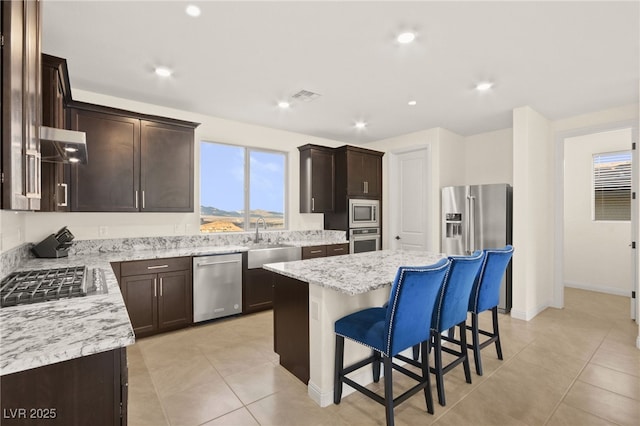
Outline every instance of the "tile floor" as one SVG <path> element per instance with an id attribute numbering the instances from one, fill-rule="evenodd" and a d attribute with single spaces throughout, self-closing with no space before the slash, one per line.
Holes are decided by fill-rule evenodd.
<path id="1" fill-rule="evenodd" d="M 396 425 L 640 425 L 640 351 L 634 347 L 638 326 L 628 318 L 629 307 L 627 298 L 573 289 L 565 289 L 565 310 L 548 309 L 529 322 L 516 320 L 504 315 L 499 316 L 505 361 L 498 361 L 492 348 L 482 350 L 485 372 L 482 377 L 472 374 L 473 384 L 466 384 L 461 366 L 445 376 L 447 407 L 441 407 L 436 402 L 434 415 L 427 415 L 422 392 L 395 408 Z M 271 311 L 225 320 L 141 340 L 129 349 L 129 426 L 194 425 L 385 425 L 384 407 L 357 393 L 345 397 L 340 405 L 320 408 L 307 395 L 306 386 L 278 365 L 278 356 L 272 352 L 272 316 Z M 412 383 L 400 377 L 393 385 L 398 392 Z M 481 321 L 490 322 L 490 316 L 485 313 Z"/>

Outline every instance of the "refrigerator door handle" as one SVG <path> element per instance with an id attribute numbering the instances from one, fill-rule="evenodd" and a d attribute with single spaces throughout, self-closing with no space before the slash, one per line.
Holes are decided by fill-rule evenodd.
<path id="1" fill-rule="evenodd" d="M 465 238 L 464 245 L 464 254 L 468 255 L 469 253 L 469 248 L 470 226 L 470 216 L 471 212 L 470 203 L 470 196 L 466 195 L 465 223 L 466 221 L 464 240 Z"/>
<path id="2" fill-rule="evenodd" d="M 470 195 L 469 200 L 469 220 L 470 224 L 468 230 L 469 228 L 469 243 L 468 254 L 474 253 L 475 249 L 475 197 Z"/>

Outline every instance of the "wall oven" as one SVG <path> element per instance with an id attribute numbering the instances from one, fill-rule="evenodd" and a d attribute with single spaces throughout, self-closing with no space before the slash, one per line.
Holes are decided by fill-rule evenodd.
<path id="1" fill-rule="evenodd" d="M 349 228 L 377 228 L 380 226 L 379 221 L 379 200 L 362 199 L 349 199 Z"/>
<path id="2" fill-rule="evenodd" d="M 350 254 L 380 250 L 380 228 L 356 228 L 349 231 Z"/>

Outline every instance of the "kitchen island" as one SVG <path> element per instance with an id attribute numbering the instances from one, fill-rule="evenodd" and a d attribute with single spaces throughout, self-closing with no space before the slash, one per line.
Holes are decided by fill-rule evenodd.
<path id="1" fill-rule="evenodd" d="M 281 364 L 308 385 L 308 393 L 313 400 L 323 407 L 333 403 L 333 382 L 335 341 L 334 322 L 344 316 L 367 307 L 380 306 L 388 300 L 391 285 L 400 266 L 423 266 L 435 263 L 444 256 L 436 253 L 398 250 L 384 250 L 335 257 L 267 264 L 262 267 L 276 274 L 274 293 L 274 349 L 279 354 Z M 345 365 L 370 356 L 370 350 L 347 340 L 345 344 Z M 371 372 L 363 369 L 361 374 L 353 377 L 364 386 L 372 381 Z M 351 388 L 345 387 L 345 395 Z"/>

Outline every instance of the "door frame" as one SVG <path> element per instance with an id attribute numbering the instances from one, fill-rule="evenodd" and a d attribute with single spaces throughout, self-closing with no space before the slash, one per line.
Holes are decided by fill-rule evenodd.
<path id="1" fill-rule="evenodd" d="M 622 121 L 578 128 L 555 133 L 555 158 L 555 210 L 554 221 L 555 239 L 554 250 L 556 254 L 554 261 L 554 281 L 552 307 L 559 308 L 564 308 L 564 149 L 565 139 L 597 133 L 626 129 L 631 129 L 633 143 L 638 141 L 638 120 L 625 120 Z M 631 232 L 630 238 L 634 237 L 638 242 L 638 215 L 633 213 L 638 200 L 632 201 Z M 637 184 L 638 167 L 637 148 L 632 158 L 633 186 L 632 191 L 638 191 Z M 638 296 L 638 273 L 632 273 L 632 280 L 636 281 L 632 285 Z M 639 298 L 636 296 L 636 323 L 640 324 L 638 317 Z M 634 268 L 637 272 L 638 261 L 636 252 Z M 640 346 L 640 334 L 637 342 Z"/>
<path id="2" fill-rule="evenodd" d="M 425 211 L 427 216 L 425 220 L 427 224 L 425 239 L 425 246 L 428 251 L 435 252 L 440 252 L 439 243 L 440 239 L 439 234 L 439 227 L 434 228 L 434 220 L 439 217 L 440 205 L 439 201 L 435 203 L 435 211 L 434 208 L 434 191 L 433 160 L 431 144 L 421 144 L 411 147 L 389 151 L 389 183 L 386 207 L 386 216 L 388 218 L 386 230 L 383 229 L 383 240 L 388 248 L 396 248 L 397 246 L 394 236 L 398 234 L 397 224 L 399 219 L 397 210 L 389 206 L 399 206 L 399 193 L 393 189 L 398 187 L 399 183 L 399 156 L 408 153 L 420 151 L 424 151 L 425 153 L 428 170 L 424 196 L 428 204 Z M 432 236 L 428 235 L 433 232 L 438 234 L 436 239 Z"/>

